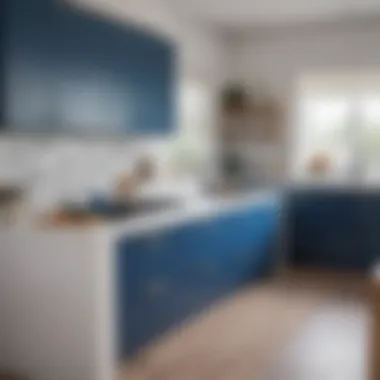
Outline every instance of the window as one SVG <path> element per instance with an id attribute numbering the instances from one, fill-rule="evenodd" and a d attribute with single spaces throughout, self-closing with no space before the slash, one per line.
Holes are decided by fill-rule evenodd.
<path id="1" fill-rule="evenodd" d="M 301 80 L 299 90 L 299 102 L 297 124 L 295 135 L 295 148 L 292 162 L 293 176 L 296 180 L 311 182 L 344 183 L 380 183 L 380 71 L 378 75 L 369 74 L 361 75 L 327 75 L 309 76 Z"/>

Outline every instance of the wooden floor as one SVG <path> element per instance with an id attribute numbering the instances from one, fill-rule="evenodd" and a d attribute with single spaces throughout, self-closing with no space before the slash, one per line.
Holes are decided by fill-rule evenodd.
<path id="1" fill-rule="evenodd" d="M 199 317 L 188 322 L 180 329 L 171 332 L 143 352 L 133 361 L 122 365 L 119 376 L 119 380 L 304 380 L 366 380 L 367 340 L 368 318 L 367 285 L 366 280 L 356 276 L 305 272 L 301 274 L 285 276 L 263 285 L 251 287 L 221 302 L 208 310 Z"/>

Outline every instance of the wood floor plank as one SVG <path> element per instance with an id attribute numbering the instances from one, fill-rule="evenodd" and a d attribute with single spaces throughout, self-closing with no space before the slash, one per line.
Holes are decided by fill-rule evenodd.
<path id="1" fill-rule="evenodd" d="M 353 352 L 364 352 L 362 340 L 358 340 L 358 331 L 363 332 L 368 323 L 366 316 L 366 299 L 363 295 L 363 280 L 336 276 L 324 277 L 309 274 L 277 280 L 264 285 L 252 287 L 221 302 L 180 329 L 171 332 L 141 353 L 137 358 L 128 363 L 124 363 L 120 371 L 119 380 L 253 380 L 258 379 L 287 380 L 274 371 L 285 373 L 288 369 L 289 380 L 313 380 L 305 374 L 310 352 L 319 355 L 320 360 L 329 363 L 321 366 L 321 371 L 331 371 L 332 377 L 315 377 L 315 379 L 340 379 L 332 362 L 324 359 L 325 345 L 335 345 L 337 350 L 343 350 L 337 361 L 336 366 L 342 365 L 339 360 L 346 357 L 350 358 L 358 373 L 363 373 L 360 357 L 357 365 L 352 359 Z M 356 325 L 351 320 L 356 316 L 358 329 L 355 334 L 349 329 Z M 355 349 L 345 351 L 344 346 L 353 345 Z M 317 340 L 319 333 L 325 339 Z M 364 378 L 352 378 L 352 380 L 367 380 Z"/>

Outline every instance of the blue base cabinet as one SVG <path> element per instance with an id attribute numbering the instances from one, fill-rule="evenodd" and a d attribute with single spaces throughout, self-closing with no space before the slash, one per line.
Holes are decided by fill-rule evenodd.
<path id="1" fill-rule="evenodd" d="M 292 265 L 302 267 L 320 268 L 340 270 L 347 270 L 368 271 L 380 253 L 380 198 L 377 194 L 331 191 L 308 191 L 291 194 L 288 201 L 288 219 L 289 225 L 290 255 L 289 260 Z"/>
<path id="2" fill-rule="evenodd" d="M 277 203 L 264 203 L 247 210 L 228 213 L 215 218 L 190 222 L 186 225 L 151 235 L 122 240 L 118 244 L 117 264 L 118 282 L 118 323 L 119 353 L 120 358 L 130 357 L 160 334 L 210 305 L 216 300 L 250 281 L 256 281 L 266 274 L 270 265 L 276 236 L 277 214 Z"/>

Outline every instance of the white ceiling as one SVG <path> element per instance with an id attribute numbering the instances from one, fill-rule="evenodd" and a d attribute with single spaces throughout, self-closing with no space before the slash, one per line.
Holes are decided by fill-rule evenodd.
<path id="1" fill-rule="evenodd" d="M 248 26 L 258 26 L 286 24 L 296 24 L 301 22 L 351 18 L 357 16 L 373 15 L 378 13 L 380 17 L 380 0 L 165 0 L 170 5 L 203 20 L 215 23 L 219 26 L 233 27 Z"/>

